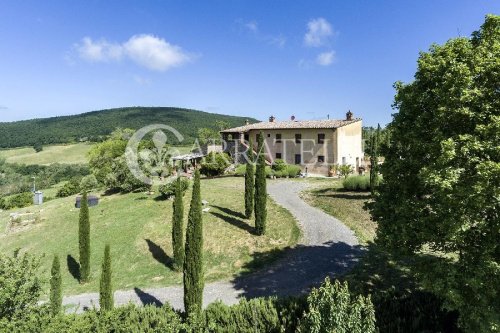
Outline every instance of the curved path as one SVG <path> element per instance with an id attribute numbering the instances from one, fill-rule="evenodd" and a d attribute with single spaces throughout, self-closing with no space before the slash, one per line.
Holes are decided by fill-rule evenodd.
<path id="1" fill-rule="evenodd" d="M 308 292 L 310 288 L 321 283 L 326 275 L 333 276 L 344 273 L 358 260 L 362 250 L 353 232 L 338 220 L 322 211 L 307 204 L 300 197 L 300 193 L 308 188 L 309 184 L 305 181 L 291 181 L 280 180 L 268 182 L 268 192 L 274 201 L 291 212 L 298 221 L 304 234 L 302 241 L 295 247 L 284 251 L 283 256 L 269 267 L 251 274 L 237 277 L 231 281 L 223 281 L 205 284 L 204 301 L 205 306 L 219 299 L 228 304 L 237 303 L 242 296 L 250 298 L 255 297 L 273 295 L 295 295 Z M 133 290 L 115 292 L 115 305 L 121 305 L 131 302 L 139 304 L 153 304 L 160 305 L 165 302 L 169 302 L 175 309 L 183 309 L 183 286 L 172 286 L 170 287 L 141 290 L 137 288 Z M 99 296 L 96 292 L 74 296 L 64 297 L 63 304 L 80 311 L 98 304 Z"/>

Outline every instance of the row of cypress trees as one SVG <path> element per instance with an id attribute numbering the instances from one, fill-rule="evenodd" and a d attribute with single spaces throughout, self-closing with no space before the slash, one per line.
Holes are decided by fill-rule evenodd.
<path id="1" fill-rule="evenodd" d="M 87 193 L 83 190 L 81 201 L 79 216 L 79 277 L 80 283 L 85 283 L 89 281 L 90 275 L 90 224 L 88 202 Z M 112 273 L 111 268 L 111 261 L 110 246 L 106 244 L 105 248 L 100 281 L 100 308 L 105 311 L 113 308 L 113 292 L 111 278 Z M 62 281 L 59 256 L 55 255 L 53 261 L 51 270 L 50 289 L 49 304 L 51 313 L 55 315 L 61 312 L 62 304 Z"/>
<path id="2" fill-rule="evenodd" d="M 265 167 L 264 142 L 262 133 L 259 133 L 257 137 L 258 145 L 257 160 L 255 174 L 254 173 L 253 144 L 250 138 L 249 147 L 250 155 L 247 160 L 245 179 L 245 214 L 247 218 L 250 218 L 253 210 L 255 215 L 255 230 L 257 235 L 261 235 L 265 234 L 267 221 L 267 197 L 266 180 Z"/>
<path id="3" fill-rule="evenodd" d="M 174 269 L 183 271 L 184 301 L 185 312 L 188 316 L 200 314 L 202 308 L 204 284 L 203 259 L 203 233 L 202 210 L 200 179 L 200 173 L 198 169 L 195 171 L 192 195 L 188 217 L 185 247 L 183 244 L 183 217 L 184 213 L 183 194 L 180 176 L 176 179 L 175 194 L 173 205 L 173 215 L 172 238 L 174 260 Z"/>

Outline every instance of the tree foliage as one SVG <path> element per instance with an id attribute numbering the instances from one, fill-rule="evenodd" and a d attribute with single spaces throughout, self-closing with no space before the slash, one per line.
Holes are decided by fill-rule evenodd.
<path id="1" fill-rule="evenodd" d="M 378 223 L 377 241 L 382 245 L 414 254 L 425 249 L 434 253 L 436 259 L 423 263 L 419 269 L 424 282 L 448 301 L 448 306 L 460 310 L 462 327 L 470 331 L 488 331 L 500 329 L 500 306 L 499 300 L 500 270 L 500 217 L 500 16 L 487 16 L 485 23 L 471 38 L 454 38 L 442 45 L 433 45 L 429 51 L 420 55 L 414 82 L 408 84 L 398 83 L 394 106 L 398 111 L 391 124 L 391 144 L 384 153 L 385 161 L 381 170 L 384 178 L 375 202 L 371 207 L 372 214 Z"/>
<path id="2" fill-rule="evenodd" d="M 350 294 L 346 281 L 343 285 L 337 281 L 332 284 L 329 278 L 326 278 L 325 282 L 318 288 L 313 289 L 307 300 L 308 306 L 304 318 L 300 327 L 300 332 L 321 333 L 335 332 L 342 333 L 368 333 L 376 331 L 375 320 L 375 311 L 372 303 L 369 297 L 359 296 L 355 297 Z"/>
<path id="3" fill-rule="evenodd" d="M 371 167 L 370 172 L 370 188 L 373 195 L 376 186 L 378 182 L 379 162 L 379 158 L 378 160 L 379 154 L 380 138 L 381 130 L 380 125 L 378 125 L 375 135 L 372 135 L 370 142 L 370 163 Z"/>
<path id="4" fill-rule="evenodd" d="M 254 207 L 254 203 L 255 181 L 255 169 L 254 164 L 250 162 L 246 164 L 245 177 L 245 215 L 248 219 L 251 217 Z"/>
<path id="5" fill-rule="evenodd" d="M 197 169 L 194 176 L 194 181 L 190 208 L 188 216 L 188 220 L 186 233 L 185 256 L 183 273 L 184 291 L 184 304 L 185 310 L 188 315 L 197 315 L 201 313 L 203 296 L 204 283 L 203 260 L 203 231 L 202 210 L 200 180 L 200 173 Z"/>
<path id="6" fill-rule="evenodd" d="M 106 244 L 103 258 L 101 274 L 100 283 L 99 303 L 101 311 L 108 311 L 114 308 L 114 295 L 112 285 L 112 275 L 111 260 L 110 245 Z"/>
<path id="7" fill-rule="evenodd" d="M 224 153 L 214 152 L 212 151 L 205 157 L 201 165 L 200 173 L 209 177 L 218 176 L 224 174 L 224 171 L 229 167 L 230 163 L 230 158 L 228 154 Z"/>
<path id="8" fill-rule="evenodd" d="M 79 252 L 80 274 L 80 282 L 83 283 L 88 282 L 90 275 L 90 257 L 91 253 L 90 242 L 90 229 L 89 212 L 87 195 L 86 191 L 82 193 L 81 203 L 79 215 Z"/>
<path id="9" fill-rule="evenodd" d="M 182 185 L 182 178 L 178 177 L 175 182 L 175 195 L 173 203 L 172 234 L 172 238 L 173 256 L 174 266 L 176 270 L 181 270 L 183 266 L 184 260 L 184 241 L 183 230 L 184 208 L 184 203 L 183 199 L 184 191 Z"/>
<path id="10" fill-rule="evenodd" d="M 258 235 L 264 235 L 266 230 L 267 216 L 267 199 L 266 176 L 266 168 L 264 152 L 264 141 L 262 133 L 259 133 L 258 138 L 258 153 L 256 170 L 255 175 L 255 194 L 254 203 L 255 225 L 255 230 Z"/>
<path id="11" fill-rule="evenodd" d="M 216 114 L 187 109 L 168 107 L 129 107 L 90 112 L 78 115 L 21 121 L 5 123 L 0 123 L 0 148 L 54 144 L 59 143 L 68 143 L 84 141 L 102 142 L 116 127 L 129 128 L 136 130 L 151 124 L 168 124 L 184 135 L 184 143 L 193 143 L 198 134 L 196 129 L 206 127 L 214 130 L 220 130 L 220 126 L 225 124 L 229 127 L 237 127 L 245 123 L 246 118 Z M 167 133 L 168 141 L 176 143 L 177 139 L 170 133 Z M 256 123 L 255 119 L 249 120 Z"/>
<path id="12" fill-rule="evenodd" d="M 37 303 L 42 291 L 42 282 L 38 277 L 37 273 L 40 266 L 40 259 L 28 254 L 20 254 L 17 249 L 12 257 L 0 253 L 0 319 L 4 318 L 9 320 L 21 317 L 26 313 L 31 311 L 37 307 Z"/>
<path id="13" fill-rule="evenodd" d="M 62 304 L 62 282 L 59 257 L 56 255 L 54 255 L 51 271 L 50 286 L 50 308 L 53 315 L 57 315 L 61 312 Z"/>

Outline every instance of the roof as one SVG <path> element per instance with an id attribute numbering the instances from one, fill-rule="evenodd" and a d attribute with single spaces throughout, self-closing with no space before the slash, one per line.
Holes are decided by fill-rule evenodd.
<path id="1" fill-rule="evenodd" d="M 360 118 L 356 118 L 351 120 L 315 120 L 293 121 L 284 121 L 262 122 L 246 125 L 224 130 L 220 133 L 231 133 L 238 132 L 243 133 L 252 130 L 286 129 L 333 129 L 337 128 L 353 123 L 357 122 L 362 120 Z"/>
<path id="2" fill-rule="evenodd" d="M 200 153 L 189 153 L 191 154 L 180 155 L 172 157 L 172 160 L 185 160 L 183 161 L 194 159 L 201 158 L 205 156 L 206 156 L 206 154 Z"/>

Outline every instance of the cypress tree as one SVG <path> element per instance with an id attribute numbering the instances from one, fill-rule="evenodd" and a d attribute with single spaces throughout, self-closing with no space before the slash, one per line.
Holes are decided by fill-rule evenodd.
<path id="1" fill-rule="evenodd" d="M 112 277 L 110 248 L 109 243 L 105 247 L 104 256 L 102 264 L 102 268 L 100 282 L 100 287 L 99 302 L 101 310 L 105 311 L 113 309 L 114 303 L 112 286 L 111 275 Z"/>
<path id="2" fill-rule="evenodd" d="M 255 175 L 255 197 L 254 201 L 255 215 L 255 228 L 258 235 L 264 235 L 266 230 L 267 210 L 267 195 L 266 184 L 265 163 L 263 135 L 259 132 L 258 139 L 258 153 L 256 170 Z"/>
<path id="3" fill-rule="evenodd" d="M 181 179 L 179 176 L 176 181 L 175 192 L 175 197 L 173 203 L 173 214 L 172 237 L 173 250 L 174 262 L 174 268 L 177 270 L 181 270 L 183 266 L 184 259 L 183 236 L 183 218 L 184 214 L 183 193 L 181 183 Z"/>
<path id="4" fill-rule="evenodd" d="M 245 217 L 250 218 L 252 214 L 254 208 L 255 174 L 253 160 L 253 145 L 251 137 L 249 143 L 249 156 L 247 153 L 247 159 L 245 179 Z"/>
<path id="5" fill-rule="evenodd" d="M 81 198 L 81 204 L 79 218 L 79 250 L 80 272 L 80 282 L 83 283 L 89 281 L 90 271 L 90 232 L 89 211 L 87 197 L 87 193 L 84 191 Z"/>
<path id="6" fill-rule="evenodd" d="M 203 269 L 203 255 L 202 251 L 203 247 L 202 209 L 200 187 L 200 175 L 199 170 L 196 170 L 194 180 L 191 204 L 188 216 L 188 221 L 186 235 L 185 254 L 183 278 L 184 286 L 184 303 L 185 311 L 188 316 L 193 315 L 197 315 L 201 313 L 202 305 L 204 284 Z"/>
<path id="7" fill-rule="evenodd" d="M 378 161 L 380 134 L 380 125 L 378 125 L 376 132 L 371 136 L 370 141 L 370 148 L 371 152 L 370 157 L 370 162 L 371 166 L 370 173 L 370 186 L 371 192 L 373 195 L 378 179 Z"/>
<path id="8" fill-rule="evenodd" d="M 55 254 L 53 261 L 51 270 L 50 289 L 50 309 L 52 314 L 55 315 L 60 313 L 62 305 L 62 293 L 61 286 L 62 282 L 60 268 L 60 264 L 59 257 Z"/>

